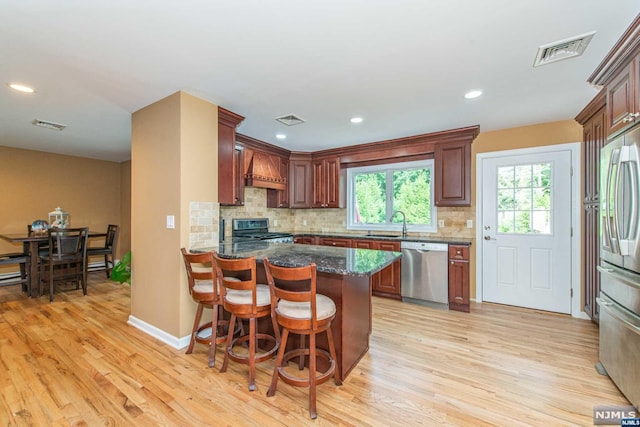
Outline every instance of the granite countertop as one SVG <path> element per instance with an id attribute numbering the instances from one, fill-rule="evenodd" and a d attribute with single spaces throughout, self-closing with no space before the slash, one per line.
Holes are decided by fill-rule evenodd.
<path id="1" fill-rule="evenodd" d="M 396 241 L 418 242 L 435 243 L 445 243 L 453 245 L 471 245 L 471 239 L 448 237 L 427 237 L 407 236 L 406 238 L 402 238 L 401 234 L 394 235 L 390 234 L 348 234 L 313 232 L 315 233 L 291 233 L 296 237 L 346 238 L 355 239 L 370 239 Z"/>
<path id="2" fill-rule="evenodd" d="M 221 243 L 218 247 L 194 249 L 194 252 L 199 251 L 216 250 L 221 257 L 240 258 L 255 256 L 258 263 L 266 257 L 272 264 L 285 267 L 295 267 L 308 265 L 312 262 L 316 263 L 318 272 L 342 275 L 361 276 L 367 276 L 383 269 L 401 257 L 401 253 L 397 252 L 363 249 L 343 248 L 326 246 L 304 245 L 289 243 L 274 243 L 262 241 L 239 243 Z"/>

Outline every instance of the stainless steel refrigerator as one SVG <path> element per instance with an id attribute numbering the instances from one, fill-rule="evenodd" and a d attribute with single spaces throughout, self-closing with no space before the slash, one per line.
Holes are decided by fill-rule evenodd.
<path id="1" fill-rule="evenodd" d="M 598 269 L 601 273 L 601 290 L 597 302 L 600 308 L 599 333 L 599 358 L 608 375 L 633 405 L 640 408 L 640 229 L 639 225 L 640 195 L 640 126 L 609 142 L 601 151 L 600 177 L 601 263 Z"/>

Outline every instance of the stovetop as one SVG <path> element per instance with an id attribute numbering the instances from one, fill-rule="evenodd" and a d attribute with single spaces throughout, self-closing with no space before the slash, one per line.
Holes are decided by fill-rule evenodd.
<path id="1" fill-rule="evenodd" d="M 279 232 L 269 232 L 269 218 L 244 218 L 242 219 L 233 219 L 232 226 L 232 238 L 234 242 L 258 240 L 276 240 L 276 239 L 284 241 L 288 239 L 294 240 L 292 234 Z"/>

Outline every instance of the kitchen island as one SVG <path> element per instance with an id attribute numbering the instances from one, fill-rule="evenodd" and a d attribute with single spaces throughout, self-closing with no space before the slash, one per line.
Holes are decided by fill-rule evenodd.
<path id="1" fill-rule="evenodd" d="M 285 267 L 303 266 L 315 262 L 317 266 L 317 292 L 330 297 L 336 305 L 336 317 L 331 325 L 336 347 L 337 361 L 340 377 L 343 381 L 369 349 L 369 340 L 372 324 L 371 285 L 371 276 L 400 258 L 402 253 L 386 251 L 280 243 L 258 241 L 238 244 L 222 244 L 216 248 L 198 249 L 202 251 L 208 249 L 217 251 L 221 257 L 236 258 L 255 256 L 257 261 L 257 283 L 267 283 L 262 262 L 266 256 L 272 264 Z M 317 345 L 321 348 L 328 350 L 327 337 L 323 334 L 318 337 Z M 323 359 L 318 359 L 319 369 L 325 369 L 320 364 Z"/>

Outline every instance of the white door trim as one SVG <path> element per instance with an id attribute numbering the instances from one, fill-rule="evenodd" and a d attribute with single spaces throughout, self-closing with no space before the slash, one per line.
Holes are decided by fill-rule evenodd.
<path id="1" fill-rule="evenodd" d="M 560 151 L 570 151 L 572 172 L 571 185 L 571 225 L 573 232 L 571 239 L 571 287 L 573 297 L 571 303 L 571 316 L 576 317 L 590 319 L 582 309 L 581 303 L 582 297 L 582 288 L 580 284 L 581 234 L 581 193 L 580 189 L 581 163 L 581 142 L 562 144 L 501 151 L 481 153 L 476 154 L 476 243 L 475 247 L 476 263 L 476 302 L 482 302 L 483 255 L 481 250 L 483 237 L 482 222 L 483 214 L 482 210 L 483 190 L 483 163 L 485 159 L 490 159 L 509 156 L 535 154 Z"/>

